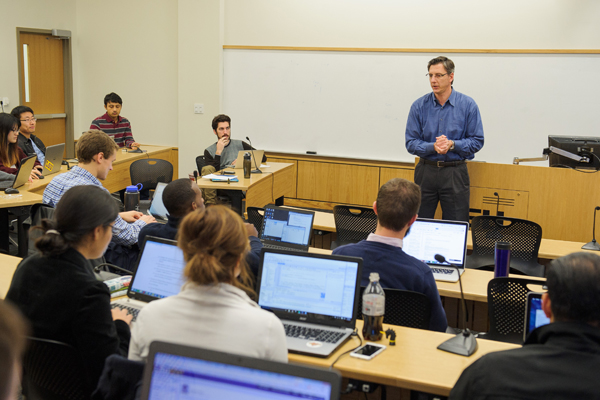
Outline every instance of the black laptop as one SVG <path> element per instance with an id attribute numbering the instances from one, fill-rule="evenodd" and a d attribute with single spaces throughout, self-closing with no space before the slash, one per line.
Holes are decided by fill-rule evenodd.
<path id="1" fill-rule="evenodd" d="M 270 205 L 264 206 L 264 215 L 262 227 L 259 237 L 264 247 L 274 249 L 283 249 L 301 251 L 308 251 L 314 220 L 315 213 L 310 211 L 286 208 Z"/>

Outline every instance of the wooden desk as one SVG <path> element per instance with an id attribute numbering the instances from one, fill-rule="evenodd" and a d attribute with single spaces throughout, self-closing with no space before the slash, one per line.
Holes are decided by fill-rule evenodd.
<path id="1" fill-rule="evenodd" d="M 11 281 L 17 266 L 22 260 L 22 258 L 3 254 L 0 254 L 0 299 L 4 299 L 10 286 Z"/>
<path id="2" fill-rule="evenodd" d="M 475 354 L 470 357 L 465 357 L 438 350 L 437 346 L 454 335 L 449 334 L 388 325 L 384 325 L 384 329 L 390 327 L 394 329 L 397 335 L 396 346 L 390 346 L 385 338 L 379 342 L 388 346 L 383 352 L 371 361 L 363 360 L 344 355 L 335 363 L 335 368 L 339 370 L 344 377 L 365 380 L 371 382 L 413 390 L 417 390 L 444 396 L 448 396 L 450 391 L 458 379 L 463 370 L 479 358 L 487 353 L 517 348 L 521 346 L 512 344 L 479 339 L 478 343 L 479 347 Z M 361 343 L 358 338 L 352 338 L 331 356 L 326 359 L 294 354 L 289 354 L 289 362 L 328 368 L 340 354 L 357 346 Z M 362 321 L 358 320 L 356 326 L 360 333 L 362 329 Z"/>

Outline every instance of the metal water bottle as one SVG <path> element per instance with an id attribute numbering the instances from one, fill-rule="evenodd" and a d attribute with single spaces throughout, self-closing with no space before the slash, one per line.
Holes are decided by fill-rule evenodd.
<path id="1" fill-rule="evenodd" d="M 510 242 L 498 241 L 495 244 L 495 259 L 494 278 L 501 277 L 507 277 L 509 274 L 510 262 L 511 248 L 512 246 Z"/>
<path id="2" fill-rule="evenodd" d="M 362 332 L 365 340 L 374 341 L 379 341 L 382 337 L 382 327 L 385 309 L 385 294 L 379 282 L 379 274 L 375 272 L 371 272 L 369 278 L 370 282 L 363 293 L 363 303 L 362 310 L 364 323 Z"/>
<path id="3" fill-rule="evenodd" d="M 140 194 L 139 190 L 140 191 L 144 186 L 140 183 L 136 185 L 127 186 L 124 196 L 124 203 L 125 211 L 139 211 Z"/>
<path id="4" fill-rule="evenodd" d="M 246 179 L 250 178 L 251 174 L 251 156 L 249 152 L 248 152 L 244 154 L 243 163 L 244 178 Z"/>

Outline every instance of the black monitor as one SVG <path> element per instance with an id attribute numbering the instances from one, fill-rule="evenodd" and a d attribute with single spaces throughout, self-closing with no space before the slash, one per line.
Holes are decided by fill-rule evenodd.
<path id="1" fill-rule="evenodd" d="M 580 169 L 587 169 L 600 170 L 600 137 L 561 136 L 548 136 L 548 146 L 571 153 L 576 156 L 580 156 L 586 159 L 578 161 L 556 152 L 550 151 L 549 158 L 549 167 L 558 167 Z"/>

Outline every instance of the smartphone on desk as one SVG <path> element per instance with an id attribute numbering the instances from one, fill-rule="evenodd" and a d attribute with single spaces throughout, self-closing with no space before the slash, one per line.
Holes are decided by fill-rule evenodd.
<path id="1" fill-rule="evenodd" d="M 387 347 L 384 345 L 367 342 L 366 344 L 351 352 L 350 356 L 367 360 L 371 360 L 372 359 L 383 351 Z"/>
<path id="2" fill-rule="evenodd" d="M 223 174 L 228 175 L 235 175 L 235 171 L 223 171 Z"/>

